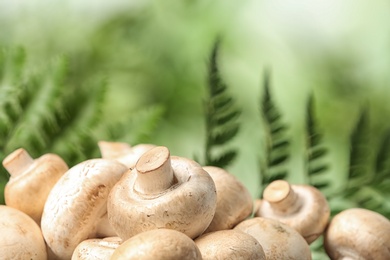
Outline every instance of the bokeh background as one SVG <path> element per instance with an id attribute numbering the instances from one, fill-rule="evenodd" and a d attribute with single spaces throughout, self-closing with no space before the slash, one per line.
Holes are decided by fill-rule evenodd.
<path id="1" fill-rule="evenodd" d="M 51 60 L 65 54 L 74 73 L 74 85 L 87 79 L 104 78 L 108 81 L 107 98 L 102 106 L 104 122 L 124 121 L 148 109 L 161 109 L 161 119 L 146 141 L 169 147 L 172 154 L 194 158 L 203 156 L 205 138 L 204 121 L 204 101 L 207 96 L 207 66 L 210 53 L 217 37 L 221 39 L 218 63 L 221 75 L 242 113 L 240 119 L 240 131 L 231 144 L 239 151 L 238 157 L 227 169 L 242 180 L 254 196 L 258 196 L 261 184 L 259 163 L 264 151 L 264 131 L 259 109 L 263 91 L 262 84 L 265 69 L 271 70 L 271 93 L 289 128 L 288 134 L 291 138 L 292 152 L 288 165 L 291 182 L 300 183 L 305 181 L 303 157 L 304 145 L 305 104 L 310 93 L 314 94 L 316 116 L 329 152 L 326 158 L 331 166 L 329 170 L 336 188 L 346 178 L 348 169 L 349 137 L 363 106 L 369 106 L 371 119 L 370 134 L 374 139 L 370 147 L 378 147 L 379 137 L 390 125 L 390 28 L 390 1 L 337 0 L 265 1 L 254 0 L 236 1 L 173 0 L 113 1 L 15 1 L 0 0 L 0 45 L 5 48 L 19 46 L 25 49 L 29 68 L 44 67 Z"/>

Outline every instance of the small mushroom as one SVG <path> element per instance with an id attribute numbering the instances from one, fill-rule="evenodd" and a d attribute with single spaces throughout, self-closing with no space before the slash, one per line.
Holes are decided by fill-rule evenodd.
<path id="1" fill-rule="evenodd" d="M 46 154 L 34 160 L 25 149 L 20 148 L 8 155 L 2 162 L 4 167 L 11 175 L 9 180 L 5 187 L 4 193 L 5 203 L 7 205 L 19 209 L 29 215 L 39 226 L 45 202 L 51 189 L 60 178 L 68 169 L 67 164 L 58 155 L 52 154 Z"/>
<path id="2" fill-rule="evenodd" d="M 114 252 L 110 260 L 151 260 L 155 259 L 164 260 L 202 260 L 201 253 L 193 240 L 181 232 L 170 229 L 155 229 L 140 233 L 132 237 L 119 246 Z"/>
<path id="3" fill-rule="evenodd" d="M 330 258 L 335 260 L 348 259 L 358 259 L 356 260 L 370 259 L 381 260 L 390 259 L 390 221 L 379 213 L 370 210 L 359 208 L 351 208 L 343 211 L 334 216 L 327 229 L 324 236 L 324 243 L 325 249 Z"/>
<path id="4" fill-rule="evenodd" d="M 217 193 L 217 205 L 214 217 L 211 223 L 205 232 L 205 233 L 214 231 L 230 229 L 251 215 L 253 208 L 253 200 L 251 195 L 247 188 L 233 175 L 221 168 L 212 166 L 207 166 L 202 168 L 208 172 L 214 181 Z"/>
<path id="5" fill-rule="evenodd" d="M 259 204 L 255 216 L 275 219 L 283 223 L 288 225 L 298 231 L 305 239 L 309 244 L 318 238 L 324 231 L 329 220 L 330 213 L 330 209 L 326 199 L 322 193 L 317 189 L 309 185 L 290 185 L 287 181 L 281 180 L 276 180 L 269 184 L 265 189 L 263 195 L 263 199 Z"/>
<path id="6" fill-rule="evenodd" d="M 0 259 L 24 259 L 43 260 L 47 259 L 47 254 L 44 240 L 40 229 L 36 222 L 33 219 L 23 212 L 17 209 L 4 205 L 0 205 Z"/>
<path id="7" fill-rule="evenodd" d="M 196 237 L 203 233 L 211 222 L 215 212 L 216 204 L 216 191 L 214 183 L 209 174 L 196 162 L 182 157 L 172 156 L 166 147 L 160 146 L 152 149 L 141 156 L 132 172 L 127 172 L 113 188 L 110 194 L 107 207 L 108 211 L 109 222 L 120 237 L 125 240 L 139 233 L 153 229 L 167 228 L 180 231 L 192 238 Z"/>
<path id="8" fill-rule="evenodd" d="M 276 220 L 258 217 L 255 217 L 250 219 L 245 220 L 237 225 L 233 230 L 239 230 L 253 236 L 260 244 L 263 248 L 267 260 L 291 259 L 308 260 L 312 259 L 310 248 L 304 238 L 293 228 Z"/>
<path id="9" fill-rule="evenodd" d="M 102 158 L 109 159 L 114 159 L 122 163 L 128 167 L 132 169 L 135 165 L 138 160 L 142 154 L 157 146 L 152 144 L 139 144 L 132 147 L 129 144 L 121 142 L 115 142 L 99 141 L 98 144 L 101 152 Z"/>
<path id="10" fill-rule="evenodd" d="M 207 233 L 194 240 L 199 249 L 202 255 L 203 260 L 211 260 L 240 259 L 244 260 L 247 259 L 266 260 L 264 251 L 262 247 L 256 239 L 252 236 L 246 233 L 237 230 L 233 230 L 223 230 Z"/>
<path id="11" fill-rule="evenodd" d="M 118 248 L 123 240 L 118 237 L 109 237 L 105 238 L 98 239 L 100 238 L 89 239 L 85 240 L 79 244 L 73 252 L 71 260 L 105 260 L 110 259 L 116 248 Z"/>
<path id="12" fill-rule="evenodd" d="M 89 238 L 115 236 L 117 235 L 109 225 L 107 218 L 107 200 L 109 192 L 114 185 L 122 176 L 127 171 L 127 167 L 117 161 L 104 159 L 92 159 L 80 163 L 68 170 L 55 185 L 49 195 L 44 208 L 41 225 L 42 231 L 46 242 L 57 258 L 62 259 L 70 259 L 74 250 L 79 243 Z"/>

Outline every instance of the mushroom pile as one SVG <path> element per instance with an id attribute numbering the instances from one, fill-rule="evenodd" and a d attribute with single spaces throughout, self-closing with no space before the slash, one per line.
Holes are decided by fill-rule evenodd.
<path id="1" fill-rule="evenodd" d="M 361 209 L 350 209 L 340 213 L 331 220 L 329 206 L 325 198 L 316 188 L 306 185 L 294 185 L 282 180 L 275 181 L 266 187 L 261 200 L 253 200 L 250 193 L 238 179 L 224 169 L 212 166 L 202 166 L 191 159 L 171 155 L 167 147 L 148 144 L 141 144 L 133 147 L 125 143 L 102 141 L 98 143 L 102 158 L 92 158 L 69 168 L 57 154 L 46 154 L 34 160 L 22 147 L 8 155 L 3 161 L 3 165 L 11 176 L 4 192 L 6 205 L 0 207 L 0 259 L 114 259 L 312 259 L 309 245 L 323 234 L 325 250 L 331 259 L 390 259 L 390 221 L 377 213 Z"/>

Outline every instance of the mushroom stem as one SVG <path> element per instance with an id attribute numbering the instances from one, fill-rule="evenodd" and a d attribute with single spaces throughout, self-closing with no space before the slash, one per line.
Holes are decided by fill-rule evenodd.
<path id="1" fill-rule="evenodd" d="M 166 190 L 172 186 L 174 179 L 173 170 L 171 164 L 170 158 L 170 154 L 169 150 L 165 147 L 160 146 L 152 149 L 147 152 L 141 156 L 137 163 L 135 167 L 137 174 L 137 180 L 135 184 L 135 190 L 141 193 L 146 194 L 156 194 Z"/>
<path id="2" fill-rule="evenodd" d="M 32 165 L 34 162 L 34 160 L 25 149 L 21 148 L 19 148 L 10 154 L 4 159 L 2 163 L 5 169 L 9 172 L 11 176 L 15 177 L 21 174 L 25 171 L 25 169 Z"/>
<path id="3" fill-rule="evenodd" d="M 109 159 L 113 159 L 121 156 L 127 153 L 131 153 L 131 146 L 125 143 L 117 142 L 98 141 L 98 145 L 101 152 L 102 158 Z"/>
<path id="4" fill-rule="evenodd" d="M 269 202 L 271 206 L 275 213 L 282 214 L 290 214 L 298 211 L 301 206 L 301 201 L 299 200 L 297 195 L 292 188 L 288 182 L 283 180 L 277 180 L 268 185 L 264 192 L 263 196 L 265 200 Z"/>

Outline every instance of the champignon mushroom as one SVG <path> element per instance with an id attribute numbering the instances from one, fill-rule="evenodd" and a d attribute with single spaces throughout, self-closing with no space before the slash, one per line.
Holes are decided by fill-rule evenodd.
<path id="1" fill-rule="evenodd" d="M 125 240 L 139 233 L 153 229 L 165 228 L 177 230 L 193 238 L 202 234 L 209 225 L 214 215 L 216 206 L 216 191 L 214 183 L 209 174 L 196 162 L 182 157 L 171 156 L 168 148 L 160 146 L 146 152 L 138 161 L 133 171 L 125 174 L 113 188 L 110 194 L 107 206 L 109 221 L 118 235 Z"/>
<path id="2" fill-rule="evenodd" d="M 217 205 L 214 217 L 211 223 L 205 232 L 205 233 L 215 231 L 229 229 L 233 228 L 237 224 L 251 215 L 253 208 L 253 202 L 251 194 L 245 186 L 234 176 L 222 168 L 211 166 L 207 166 L 202 168 L 208 172 L 214 181 L 217 193 Z"/>
<path id="3" fill-rule="evenodd" d="M 293 228 L 276 220 L 258 217 L 245 220 L 237 225 L 233 230 L 239 230 L 253 236 L 260 244 L 263 248 L 267 260 L 292 259 L 297 259 L 301 260 L 312 259 L 310 248 L 304 238 Z"/>
<path id="4" fill-rule="evenodd" d="M 370 210 L 359 208 L 351 208 L 343 211 L 334 216 L 325 232 L 324 241 L 325 250 L 331 259 L 339 260 L 344 259 L 355 259 L 359 260 L 368 259 L 373 259 L 377 260 L 382 259 L 390 259 L 390 221 L 379 213 Z"/>
<path id="5" fill-rule="evenodd" d="M 122 163 L 128 167 L 132 169 L 142 154 L 155 147 L 157 145 L 149 144 L 139 144 L 132 147 L 129 144 L 121 142 L 115 142 L 99 141 L 98 144 L 102 157 L 106 159 L 114 159 Z"/>
<path id="6" fill-rule="evenodd" d="M 326 199 L 322 193 L 317 189 L 309 185 L 290 185 L 287 181 L 281 180 L 276 180 L 269 184 L 265 189 L 263 195 L 263 199 L 259 205 L 257 211 L 255 212 L 255 216 L 275 219 L 290 226 L 299 232 L 309 244 L 318 238 L 324 231 L 328 222 L 330 214 L 330 209 Z"/>
<path id="7" fill-rule="evenodd" d="M 202 255 L 202 260 L 217 260 L 234 259 L 238 260 L 240 259 L 244 260 L 248 259 L 265 260 L 265 255 L 264 251 L 262 247 L 256 239 L 252 236 L 246 233 L 236 230 L 222 230 L 204 234 L 196 239 L 195 238 L 195 242 L 199 249 Z"/>
<path id="8" fill-rule="evenodd" d="M 118 248 L 123 240 L 118 237 L 109 237 L 105 238 L 98 239 L 100 238 L 89 239 L 85 240 L 79 244 L 73 252 L 71 260 L 105 260 L 110 259 L 116 248 Z"/>
<path id="9" fill-rule="evenodd" d="M 89 238 L 100 237 L 117 236 L 111 227 L 107 227 L 108 223 L 107 218 L 107 200 L 109 192 L 114 185 L 128 169 L 127 167 L 117 161 L 104 159 L 91 159 L 78 164 L 67 171 L 55 185 L 49 195 L 44 208 L 41 225 L 42 231 L 46 242 L 57 258 L 62 259 L 70 259 L 74 250 L 79 243 Z"/>
<path id="10" fill-rule="evenodd" d="M 23 212 L 17 209 L 4 205 L 0 205 L 0 259 L 27 259 L 42 260 L 47 259 L 47 254 L 44 240 L 40 229 L 36 222 L 33 219 Z"/>
<path id="11" fill-rule="evenodd" d="M 201 260 L 202 258 L 199 250 L 194 241 L 184 234 L 178 231 L 170 229 L 154 229 L 136 235 L 121 244 L 114 252 L 110 260 L 151 260 L 155 259 L 164 260 Z"/>
<path id="12" fill-rule="evenodd" d="M 46 154 L 34 160 L 25 149 L 19 148 L 7 156 L 2 162 L 4 167 L 11 174 L 10 178 L 5 187 L 4 196 L 6 205 L 19 209 L 28 215 L 39 225 L 40 225 L 41 218 L 45 202 L 51 189 L 64 173 L 68 170 L 68 166 L 58 155 L 52 154 Z"/>

